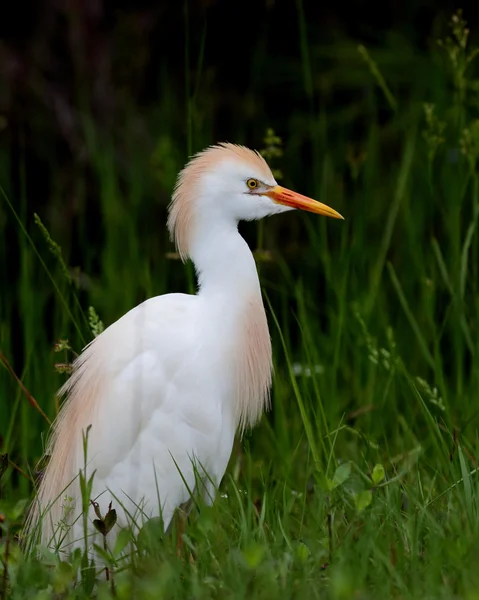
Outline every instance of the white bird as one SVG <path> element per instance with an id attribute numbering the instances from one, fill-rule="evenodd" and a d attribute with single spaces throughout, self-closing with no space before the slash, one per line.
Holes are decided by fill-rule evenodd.
<path id="1" fill-rule="evenodd" d="M 169 526 L 176 508 L 190 500 L 189 490 L 195 490 L 195 468 L 203 481 L 205 502 L 212 502 L 230 459 L 235 433 L 255 425 L 269 405 L 269 392 L 272 380 L 272 349 L 254 256 L 238 231 L 239 220 L 253 220 L 298 208 L 336 218 L 344 218 L 328 206 L 279 186 L 262 155 L 242 146 L 224 143 L 209 147 L 192 158 L 179 175 L 169 208 L 168 227 L 182 260 L 192 259 L 199 282 L 197 295 L 176 293 L 153 297 L 128 312 L 92 341 L 74 362 L 72 374 L 58 394 L 67 398 L 54 424 L 46 453 L 51 455 L 27 521 L 26 532 L 38 531 L 38 540 L 43 546 L 58 547 L 63 551 L 85 547 L 79 477 L 80 469 L 88 478 L 94 473 L 91 495 L 104 515 L 111 501 L 119 519 L 107 539 L 115 539 L 119 527 L 132 526 L 132 518 L 162 516 L 165 529 Z M 92 524 L 95 514 L 92 506 L 88 515 L 88 535 L 98 544 L 98 532 Z M 83 436 L 89 425 L 86 468 L 83 451 Z"/>

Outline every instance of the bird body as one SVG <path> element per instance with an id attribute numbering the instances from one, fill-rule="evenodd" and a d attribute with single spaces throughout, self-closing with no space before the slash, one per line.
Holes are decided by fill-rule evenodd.
<path id="1" fill-rule="evenodd" d="M 47 454 L 51 455 L 26 527 L 27 531 L 39 524 L 39 542 L 66 550 L 84 546 L 80 488 L 77 476 L 80 470 L 94 476 L 91 497 L 105 514 L 110 501 L 117 510 L 119 526 L 126 526 L 160 514 L 167 529 L 177 507 L 187 502 L 201 479 L 204 499 L 210 503 L 228 465 L 236 432 L 255 425 L 268 405 L 272 374 L 271 342 L 254 257 L 237 229 L 238 220 L 260 218 L 297 207 L 341 218 L 338 213 L 319 203 L 279 187 L 261 155 L 238 145 L 220 144 L 197 154 L 180 173 L 169 211 L 168 227 L 182 257 L 194 260 L 199 285 L 198 294 L 168 294 L 149 299 L 125 314 L 90 343 L 74 363 L 72 375 L 59 393 L 67 398 L 54 424 Z M 86 469 L 82 433 L 88 430 Z M 97 535 L 89 514 L 89 535 Z M 115 537 L 117 526 L 110 537 Z"/>

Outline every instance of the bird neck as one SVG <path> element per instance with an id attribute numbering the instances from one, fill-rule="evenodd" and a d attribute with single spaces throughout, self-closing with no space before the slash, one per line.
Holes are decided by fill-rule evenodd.
<path id="1" fill-rule="evenodd" d="M 210 222 L 203 232 L 200 224 L 190 246 L 190 255 L 195 266 L 198 278 L 199 290 L 200 295 L 219 294 L 225 297 L 240 299 L 254 295 L 261 297 L 259 280 L 255 260 L 246 242 L 238 231 L 237 224 L 225 222 L 212 227 Z"/>
<path id="2" fill-rule="evenodd" d="M 245 428 L 256 424 L 264 410 L 269 406 L 269 391 L 272 379 L 272 350 L 267 321 L 262 299 L 258 275 L 254 258 L 247 244 L 238 231 L 236 223 L 223 223 L 212 228 L 210 223 L 202 230 L 198 228 L 190 246 L 190 255 L 197 270 L 199 285 L 198 295 L 205 300 L 204 306 L 212 319 L 206 319 L 206 339 L 211 335 L 211 322 L 215 324 L 214 343 L 210 350 L 215 362 L 220 354 L 223 377 L 227 372 L 225 398 L 232 398 L 231 407 L 235 426 L 242 432 Z"/>

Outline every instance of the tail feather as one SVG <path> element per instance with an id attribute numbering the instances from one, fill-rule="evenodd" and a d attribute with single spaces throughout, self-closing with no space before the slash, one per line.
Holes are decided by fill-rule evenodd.
<path id="1" fill-rule="evenodd" d="M 49 547 L 57 547 L 65 536 L 65 531 L 75 516 L 82 508 L 78 472 L 83 465 L 82 434 L 92 422 L 97 401 L 102 384 L 101 369 L 98 361 L 94 360 L 97 337 L 73 363 L 72 375 L 60 390 L 58 394 L 60 398 L 64 397 L 65 401 L 51 428 L 45 454 L 50 456 L 24 526 L 23 533 L 25 539 L 30 538 L 29 546 L 39 544 Z"/>

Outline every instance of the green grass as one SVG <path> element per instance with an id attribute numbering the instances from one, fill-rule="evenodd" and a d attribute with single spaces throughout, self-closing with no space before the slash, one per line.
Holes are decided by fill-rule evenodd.
<path id="1" fill-rule="evenodd" d="M 426 57 L 406 48 L 370 52 L 347 43 L 321 51 L 309 44 L 299 2 L 302 70 L 294 82 L 309 101 L 309 113 L 294 112 L 282 131 L 283 153 L 269 152 L 273 168 L 282 170 L 284 184 L 329 203 L 347 218 L 343 223 L 295 213 L 241 227 L 252 247 L 269 251 L 272 259 L 259 262 L 275 356 L 273 411 L 235 449 L 215 505 L 195 512 L 186 529 L 184 557 L 177 558 L 175 535 L 146 545 L 146 558 L 131 557 L 131 565 L 113 565 L 112 581 L 100 570 L 94 594 L 99 598 L 328 598 L 341 600 L 352 598 L 479 598 L 478 416 L 479 210 L 477 88 L 461 22 L 445 48 L 434 47 Z M 11 364 L 26 392 L 8 369 L 0 365 L 0 452 L 5 456 L 0 462 L 0 598 L 88 598 L 94 581 L 88 569 L 77 587 L 72 586 L 82 556 L 60 563 L 53 554 L 36 561 L 21 550 L 15 538 L 31 493 L 33 470 L 42 452 L 47 423 L 34 404 L 35 400 L 51 420 L 57 412 L 55 392 L 67 376 L 53 367 L 72 358 L 70 351 L 52 352 L 55 340 L 63 338 L 77 351 L 92 337 L 87 308 L 93 305 L 106 326 L 144 298 L 170 291 L 193 291 L 192 269 L 165 255 L 172 250 L 164 232 L 164 208 L 176 173 L 186 158 L 186 151 L 210 144 L 213 115 L 207 110 L 209 89 L 189 80 L 187 149 L 176 144 L 175 127 L 184 119 L 166 85 L 161 103 L 150 117 L 159 139 L 152 157 L 130 147 L 128 169 L 116 161 L 112 141 L 101 135 L 94 122 L 85 117 L 85 137 L 94 164 L 96 223 L 87 218 L 85 184 L 79 176 L 75 189 L 81 209 L 74 229 L 67 232 L 53 214 L 40 216 L 64 257 L 34 222 L 26 186 L 20 197 L 11 198 L 8 180 L 1 182 L 6 194 L 0 201 L 0 229 L 16 232 L 14 251 L 20 253 L 16 288 L 0 291 L 0 350 L 10 363 L 20 351 L 21 365 Z M 321 81 L 335 89 L 350 91 L 352 104 L 340 111 L 322 101 Z M 73 247 L 80 245 L 80 285 L 67 279 Z M 239 123 L 236 141 L 261 147 L 270 143 L 246 138 L 247 123 Z M 1 275 L 4 279 L 11 250 L 0 233 Z M 366 126 L 360 142 L 351 148 L 352 126 L 358 117 Z M 63 200 L 61 186 L 52 194 L 51 205 L 59 210 Z M 309 159 L 305 162 L 297 150 L 309 143 Z M 90 238 L 93 230 L 101 231 L 101 240 Z"/>

